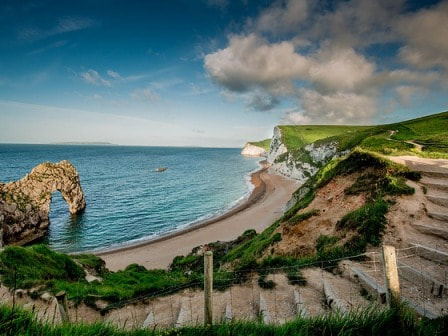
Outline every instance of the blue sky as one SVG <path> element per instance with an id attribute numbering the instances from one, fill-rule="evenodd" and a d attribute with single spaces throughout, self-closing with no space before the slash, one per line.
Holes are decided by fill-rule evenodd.
<path id="1" fill-rule="evenodd" d="M 366 0 L 333 2 L 329 1 L 286 0 L 276 1 L 235 0 L 121 1 L 91 0 L 87 1 L 2 1 L 0 5 L 0 142 L 41 143 L 68 141 L 104 141 L 128 145 L 242 146 L 245 141 L 270 137 L 276 124 L 366 124 L 391 122 L 447 110 L 448 72 L 448 2 Z"/>

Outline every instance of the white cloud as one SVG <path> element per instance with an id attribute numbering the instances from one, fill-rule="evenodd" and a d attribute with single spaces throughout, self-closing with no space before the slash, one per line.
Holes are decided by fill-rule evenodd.
<path id="1" fill-rule="evenodd" d="M 413 66 L 420 68 L 428 68 L 436 66 L 443 66 L 447 72 L 448 70 L 448 2 L 442 2 L 437 5 L 428 9 L 423 9 L 418 12 L 402 16 L 397 22 L 396 29 L 404 38 L 406 44 L 400 50 L 400 56 L 404 61 Z"/>
<path id="2" fill-rule="evenodd" d="M 392 96 L 402 104 L 413 101 L 416 95 L 423 97 L 424 90 L 437 87 L 448 90 L 448 2 L 444 1 L 435 6 L 410 12 L 405 0 L 390 1 L 353 0 L 337 2 L 330 7 L 326 1 L 311 2 L 304 0 L 278 0 L 261 12 L 257 17 L 248 19 L 244 30 L 238 35 L 231 36 L 226 47 L 204 56 L 204 66 L 213 81 L 224 88 L 223 95 L 227 100 L 242 99 L 250 109 L 264 111 L 273 109 L 285 98 L 297 101 L 297 107 L 292 111 L 285 112 L 285 121 L 291 122 L 358 123 L 367 123 L 380 112 L 378 108 Z M 375 50 L 382 47 L 399 52 L 386 57 L 376 55 Z"/>
<path id="3" fill-rule="evenodd" d="M 103 96 L 102 96 L 99 94 L 96 93 L 91 97 L 95 100 L 103 100 Z"/>
<path id="4" fill-rule="evenodd" d="M 44 47 L 37 49 L 34 50 L 28 53 L 28 55 L 32 56 L 46 52 L 46 51 L 62 47 L 66 45 L 67 44 L 67 40 L 61 40 L 52 43 Z"/>
<path id="5" fill-rule="evenodd" d="M 262 32 L 281 33 L 296 32 L 302 23 L 307 19 L 308 15 L 309 1 L 305 0 L 288 0 L 284 1 L 277 1 L 267 9 L 263 11 L 254 23 L 255 29 Z"/>
<path id="6" fill-rule="evenodd" d="M 284 111 L 284 116 L 282 122 L 283 124 L 302 125 L 310 124 L 312 120 L 309 116 L 305 116 L 303 111 L 299 111 L 295 108 Z"/>
<path id="7" fill-rule="evenodd" d="M 50 31 L 50 35 L 62 34 L 63 33 L 81 30 L 94 26 L 97 22 L 89 18 L 81 17 L 65 17 L 60 19 L 59 18 L 57 25 Z"/>
<path id="8" fill-rule="evenodd" d="M 118 72 L 111 70 L 107 70 L 106 72 L 108 76 L 114 79 L 122 79 L 122 78 Z"/>
<path id="9" fill-rule="evenodd" d="M 311 27 L 306 34 L 316 39 L 330 40 L 334 44 L 339 46 L 352 47 L 366 46 L 375 43 L 381 43 L 394 41 L 396 37 L 392 28 L 393 24 L 398 16 L 405 8 L 405 0 L 397 0 L 393 1 L 387 0 L 352 0 L 350 1 L 342 1 L 336 4 L 335 8 L 321 11 L 317 13 L 313 13 Z M 320 9 L 320 6 L 316 6 L 315 9 Z"/>
<path id="10" fill-rule="evenodd" d="M 17 37 L 21 40 L 32 42 L 43 39 L 53 36 L 65 33 L 82 30 L 92 27 L 98 24 L 98 22 L 89 18 L 83 17 L 64 17 L 59 19 L 58 19 L 57 23 L 52 28 L 46 29 L 41 29 L 37 27 L 24 27 L 18 30 Z"/>
<path id="11" fill-rule="evenodd" d="M 397 86 L 394 90 L 397 96 L 398 100 L 399 103 L 406 107 L 410 106 L 413 101 L 414 100 L 419 97 L 421 97 L 427 94 L 428 92 L 427 88 L 417 86 L 407 85 L 399 85 L 401 86 Z"/>
<path id="12" fill-rule="evenodd" d="M 331 123 L 342 124 L 360 124 L 370 123 L 371 118 L 375 113 L 377 109 L 375 97 L 361 94 L 340 92 L 329 94 L 322 94 L 315 90 L 302 89 L 300 92 L 300 101 L 304 111 L 303 116 L 311 119 L 314 123 L 333 124 Z"/>
<path id="13" fill-rule="evenodd" d="M 202 95 L 210 93 L 214 91 L 216 91 L 212 89 L 207 87 L 203 87 L 197 84 L 190 82 L 189 85 L 191 90 L 190 95 L 196 96 L 197 95 Z"/>
<path id="14" fill-rule="evenodd" d="M 268 94 L 261 91 L 257 91 L 246 94 L 246 106 L 250 109 L 257 111 L 269 111 L 276 107 L 280 102 L 279 98 L 274 95 Z"/>
<path id="15" fill-rule="evenodd" d="M 145 88 L 143 89 L 138 89 L 134 90 L 131 94 L 131 97 L 136 100 L 140 100 L 152 102 L 159 100 L 160 96 L 150 88 Z"/>
<path id="16" fill-rule="evenodd" d="M 309 65 L 309 60 L 295 52 L 293 43 L 287 41 L 283 42 L 270 44 L 264 39 L 254 34 L 246 36 L 234 36 L 230 38 L 228 47 L 206 56 L 204 60 L 204 64 L 206 69 L 213 79 L 215 81 L 230 90 L 240 92 L 244 92 L 254 88 L 261 87 L 272 93 L 281 94 L 291 93 L 293 89 L 292 79 L 303 76 L 306 72 Z"/>
<path id="17" fill-rule="evenodd" d="M 106 72 L 107 77 L 101 76 L 99 72 L 93 69 L 88 70 L 80 74 L 81 77 L 86 83 L 96 85 L 100 85 L 108 87 L 112 86 L 113 84 L 122 83 L 134 82 L 139 81 L 148 77 L 148 74 L 143 74 L 135 75 L 123 76 L 116 71 L 108 69 Z"/>
<path id="18" fill-rule="evenodd" d="M 109 80 L 105 79 L 96 71 L 92 69 L 90 69 L 85 72 L 81 73 L 81 77 L 86 83 L 94 85 L 102 85 L 107 87 L 111 87 L 111 83 Z"/>
<path id="19" fill-rule="evenodd" d="M 309 79 L 314 83 L 328 90 L 336 91 L 341 90 L 354 90 L 366 83 L 372 78 L 375 70 L 375 64 L 366 60 L 364 56 L 357 54 L 352 48 L 330 47 L 324 45 L 313 58 L 313 64 L 309 70 Z"/>
<path id="20" fill-rule="evenodd" d="M 154 81 L 150 83 L 150 87 L 155 88 L 153 89 L 161 90 L 169 88 L 183 83 L 184 82 L 182 79 L 178 78 L 170 78 L 172 79 L 167 79 L 158 81 Z"/>

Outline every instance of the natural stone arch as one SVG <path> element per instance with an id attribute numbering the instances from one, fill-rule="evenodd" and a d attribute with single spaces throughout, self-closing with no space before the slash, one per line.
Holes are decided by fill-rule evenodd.
<path id="1" fill-rule="evenodd" d="M 53 192 L 59 191 L 64 199 L 69 204 L 69 210 L 71 214 L 76 214 L 83 210 L 86 205 L 84 195 L 82 190 L 78 173 L 74 166 L 68 161 L 65 160 L 58 163 L 45 162 L 35 167 L 31 172 L 21 179 L 17 181 L 4 184 L 0 184 L 0 244 L 22 244 L 36 239 L 43 236 L 47 230 L 49 223 L 50 204 Z"/>

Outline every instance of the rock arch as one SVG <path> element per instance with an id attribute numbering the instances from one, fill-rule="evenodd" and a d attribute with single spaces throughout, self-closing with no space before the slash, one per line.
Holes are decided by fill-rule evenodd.
<path id="1" fill-rule="evenodd" d="M 69 210 L 71 214 L 76 214 L 83 210 L 86 205 L 77 170 L 69 161 L 64 160 L 58 163 L 45 162 L 35 167 L 31 172 L 21 179 L 17 181 L 4 184 L 0 183 L 0 244 L 23 244 L 43 236 L 47 230 L 49 223 L 49 216 L 52 193 L 56 191 L 60 191 L 62 196 L 69 206 Z"/>

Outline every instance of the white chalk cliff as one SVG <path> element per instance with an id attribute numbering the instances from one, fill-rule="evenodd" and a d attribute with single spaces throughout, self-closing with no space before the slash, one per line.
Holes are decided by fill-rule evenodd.
<path id="1" fill-rule="evenodd" d="M 248 157 L 267 157 L 268 154 L 264 148 L 257 146 L 254 145 L 248 142 L 246 144 L 242 150 L 241 154 Z"/>
<path id="2" fill-rule="evenodd" d="M 338 153 L 338 143 L 334 141 L 327 143 L 323 143 L 318 145 L 314 143 L 306 146 L 303 149 L 302 157 L 306 157 L 307 161 L 299 159 L 294 155 L 288 151 L 288 149 L 282 140 L 281 127 L 275 127 L 268 155 L 267 160 L 271 165 L 269 169 L 270 173 L 281 175 L 298 181 L 302 183 L 306 181 L 311 176 L 317 173 L 320 167 L 337 155 L 341 155 L 343 153 Z"/>

